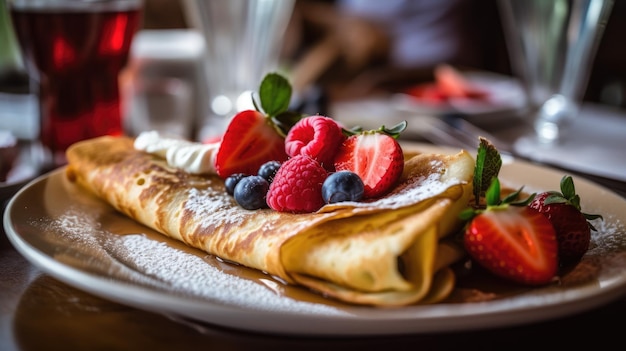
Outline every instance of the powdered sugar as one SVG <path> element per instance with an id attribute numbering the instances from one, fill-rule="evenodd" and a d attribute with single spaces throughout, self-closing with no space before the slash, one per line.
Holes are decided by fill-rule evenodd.
<path id="1" fill-rule="evenodd" d="M 224 191 L 218 191 L 210 188 L 205 190 L 191 189 L 188 198 L 185 204 L 185 209 L 189 210 L 194 214 L 194 218 L 201 219 L 200 226 L 203 228 L 209 228 L 229 224 L 235 225 L 239 223 L 243 220 L 242 213 L 242 209 L 232 203 L 234 200 Z M 228 208 L 228 212 L 223 210 Z"/>
<path id="2" fill-rule="evenodd" d="M 55 259 L 70 265 L 108 277 L 105 283 L 109 289 L 115 289 L 118 282 L 127 282 L 163 292 L 172 297 L 194 298 L 209 303 L 241 307 L 253 310 L 332 315 L 346 314 L 339 310 L 326 305 L 300 301 L 284 296 L 257 282 L 232 275 L 220 270 L 204 261 L 200 256 L 174 248 L 165 241 L 152 240 L 143 234 L 119 235 L 102 230 L 95 217 L 78 209 L 72 208 L 48 223 L 36 223 L 43 227 L 50 240 L 54 240 L 60 249 L 55 254 Z"/>
<path id="3" fill-rule="evenodd" d="M 397 186 L 389 193 L 383 197 L 372 201 L 354 202 L 342 202 L 335 205 L 327 206 L 330 208 L 340 206 L 377 208 L 382 209 L 396 209 L 408 206 L 434 197 L 440 195 L 452 186 L 465 183 L 461 180 L 453 178 L 443 181 L 440 174 L 432 173 L 428 177 L 418 176 L 406 180 Z"/>
<path id="4" fill-rule="evenodd" d="M 592 250 L 597 251 L 600 253 L 606 253 L 620 251 L 626 248 L 626 225 L 612 215 L 606 215 L 603 220 L 597 219 L 592 222 L 597 231 L 591 231 L 591 240 L 593 244 Z"/>
<path id="5" fill-rule="evenodd" d="M 281 297 L 267 288 L 250 280 L 245 279 L 227 274 L 208 264 L 199 257 L 173 248 L 162 242 L 157 242 L 140 235 L 131 235 L 123 237 L 122 244 L 127 253 L 125 260 L 130 260 L 138 272 L 155 277 L 170 284 L 173 292 L 185 295 L 197 297 L 224 304 L 235 305 L 255 310 L 263 310 L 334 314 L 339 314 L 338 310 L 322 305 L 297 301 L 287 297 Z"/>

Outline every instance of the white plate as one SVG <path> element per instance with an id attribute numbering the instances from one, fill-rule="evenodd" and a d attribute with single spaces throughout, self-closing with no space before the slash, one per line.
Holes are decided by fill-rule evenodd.
<path id="1" fill-rule="evenodd" d="M 34 180 L 16 194 L 9 203 L 4 216 L 4 225 L 10 241 L 27 259 L 44 271 L 63 282 L 101 297 L 139 308 L 170 315 L 187 320 L 259 332 L 298 335 L 384 335 L 469 330 L 529 323 L 569 315 L 606 304 L 626 292 L 626 200 L 606 189 L 580 178 L 575 178 L 575 184 L 582 199 L 583 211 L 604 214 L 604 221 L 595 224 L 599 231 L 593 234 L 592 247 L 582 261 L 566 274 L 557 285 L 535 289 L 515 287 L 480 274 L 477 281 L 461 276 L 451 301 L 434 305 L 382 308 L 351 306 L 329 300 L 298 288 L 286 286 L 273 278 L 256 271 L 229 264 L 160 235 L 120 215 L 107 205 L 69 183 L 61 169 Z M 516 188 L 524 184 L 528 190 L 556 189 L 563 174 L 519 161 L 505 160 L 501 175 L 502 182 Z M 416 144 L 417 149 L 427 151 L 451 151 Z M 467 301 L 481 296 L 482 302 Z"/>

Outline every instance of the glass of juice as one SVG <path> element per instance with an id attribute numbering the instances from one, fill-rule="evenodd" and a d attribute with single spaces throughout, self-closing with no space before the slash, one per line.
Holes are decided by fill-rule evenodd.
<path id="1" fill-rule="evenodd" d="M 123 133 L 118 76 L 127 63 L 132 39 L 140 26 L 143 6 L 142 0 L 7 0 L 11 18 L 27 72 L 38 88 L 40 107 L 40 140 L 49 157 L 52 168 L 66 164 L 65 151 L 74 142 L 105 135 L 119 135 Z"/>

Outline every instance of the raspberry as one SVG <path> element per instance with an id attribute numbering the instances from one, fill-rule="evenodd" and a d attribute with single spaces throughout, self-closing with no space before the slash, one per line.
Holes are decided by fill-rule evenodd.
<path id="1" fill-rule="evenodd" d="M 320 162 L 327 171 L 334 171 L 333 159 L 339 147 L 345 138 L 342 132 L 341 126 L 331 118 L 317 115 L 303 118 L 296 123 L 289 131 L 285 139 L 285 152 L 292 157 L 299 155 L 306 155 L 311 157 Z"/>
<path id="2" fill-rule="evenodd" d="M 321 208 L 324 204 L 321 191 L 322 185 L 328 174 L 321 164 L 309 156 L 303 155 L 298 155 L 284 162 L 277 172 L 269 189 L 266 200 L 270 208 L 280 212 L 307 213 L 314 212 Z"/>

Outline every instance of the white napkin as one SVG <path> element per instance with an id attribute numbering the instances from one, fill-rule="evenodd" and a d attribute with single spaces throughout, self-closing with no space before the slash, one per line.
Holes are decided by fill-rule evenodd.
<path id="1" fill-rule="evenodd" d="M 550 146 L 539 144 L 529 137 L 521 138 L 515 142 L 514 149 L 518 154 L 536 161 L 550 164 L 567 169 L 618 180 L 626 181 L 626 111 L 599 105 L 584 104 L 582 108 L 580 114 L 570 126 L 565 139 L 557 145 Z"/>

